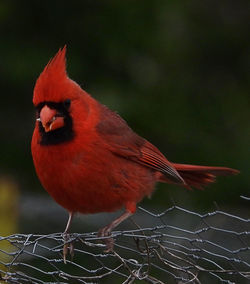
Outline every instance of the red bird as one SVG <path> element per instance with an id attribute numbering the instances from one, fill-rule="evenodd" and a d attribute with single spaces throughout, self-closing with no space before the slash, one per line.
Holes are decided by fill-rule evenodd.
<path id="1" fill-rule="evenodd" d="M 181 185 L 187 188 L 193 187 L 198 189 L 207 184 L 214 182 L 217 175 L 225 175 L 238 174 L 237 170 L 224 167 L 215 167 L 188 165 L 169 162 L 163 154 L 152 144 L 135 133 L 120 116 L 95 100 L 76 83 L 67 76 L 65 55 L 67 47 L 63 47 L 47 65 L 37 80 L 34 90 L 33 102 L 36 109 L 37 117 L 31 145 L 33 160 L 37 174 L 43 186 L 54 199 L 69 212 L 69 219 L 65 231 L 66 236 L 73 216 L 77 212 L 84 213 L 112 212 L 124 207 L 126 212 L 98 232 L 100 236 L 109 236 L 112 230 L 136 211 L 136 205 L 146 196 L 150 196 L 154 189 L 156 182 L 163 182 Z M 113 241 L 110 237 L 106 243 L 108 251 L 113 249 Z"/>

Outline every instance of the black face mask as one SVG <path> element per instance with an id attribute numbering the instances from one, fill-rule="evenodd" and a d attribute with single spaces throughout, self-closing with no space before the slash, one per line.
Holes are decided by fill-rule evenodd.
<path id="1" fill-rule="evenodd" d="M 64 102 L 58 103 L 47 101 L 43 102 L 36 106 L 37 118 L 39 118 L 41 109 L 46 105 L 51 109 L 55 109 L 58 113 L 60 115 L 64 117 L 64 126 L 48 132 L 45 132 L 45 130 L 40 121 L 39 124 L 39 130 L 41 137 L 40 144 L 43 145 L 54 145 L 59 144 L 72 140 L 74 136 L 72 119 L 69 112 L 70 102 L 70 100 L 65 100 Z"/>

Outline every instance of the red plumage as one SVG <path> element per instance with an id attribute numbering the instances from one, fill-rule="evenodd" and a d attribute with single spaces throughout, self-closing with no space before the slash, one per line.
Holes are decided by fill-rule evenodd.
<path id="1" fill-rule="evenodd" d="M 67 76 L 65 64 L 65 58 L 66 48 L 62 48 L 48 64 L 37 80 L 34 91 L 33 102 L 37 110 L 37 120 L 32 140 L 32 154 L 37 174 L 43 186 L 54 199 L 71 213 L 79 212 L 84 213 L 110 212 L 125 207 L 127 214 L 134 213 L 138 202 L 152 193 L 156 182 L 165 182 L 178 184 L 188 188 L 192 187 L 199 188 L 214 181 L 217 175 L 224 175 L 237 174 L 238 170 L 222 167 L 207 167 L 170 163 L 156 147 L 132 131 L 121 117 L 98 102 Z M 105 235 L 109 234 L 112 228 L 119 224 L 125 217 L 101 231 Z"/>

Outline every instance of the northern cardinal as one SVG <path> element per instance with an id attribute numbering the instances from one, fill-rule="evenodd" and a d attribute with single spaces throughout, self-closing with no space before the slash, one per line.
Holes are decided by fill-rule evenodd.
<path id="1" fill-rule="evenodd" d="M 31 145 L 33 160 L 37 174 L 43 186 L 56 201 L 69 212 L 69 219 L 64 233 L 67 235 L 73 216 L 76 212 L 85 213 L 112 212 L 124 207 L 126 212 L 98 232 L 100 236 L 109 236 L 112 230 L 136 211 L 136 206 L 145 196 L 149 196 L 153 192 L 156 182 L 163 182 L 175 184 L 188 188 L 201 188 L 205 185 L 214 182 L 217 175 L 225 175 L 238 174 L 237 170 L 224 167 L 214 167 L 180 164 L 172 163 L 152 144 L 135 133 L 119 115 L 97 101 L 86 92 L 75 82 L 68 77 L 66 71 L 66 61 L 65 57 L 66 47 L 63 47 L 49 62 L 40 75 L 35 85 L 33 100 L 37 117 Z M 108 251 L 113 249 L 113 238 L 107 238 L 106 243 Z"/>

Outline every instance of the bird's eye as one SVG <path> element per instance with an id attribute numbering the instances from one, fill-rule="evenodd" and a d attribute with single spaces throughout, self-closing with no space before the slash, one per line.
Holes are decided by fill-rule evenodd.
<path id="1" fill-rule="evenodd" d="M 63 104 L 66 109 L 70 109 L 69 108 L 71 104 L 71 100 L 70 99 L 66 99 L 63 103 Z"/>

